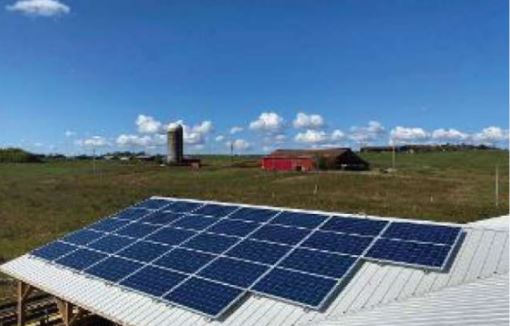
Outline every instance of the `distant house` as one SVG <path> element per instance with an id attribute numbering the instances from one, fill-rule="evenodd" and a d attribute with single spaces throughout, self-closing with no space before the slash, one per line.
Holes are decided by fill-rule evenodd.
<path id="1" fill-rule="evenodd" d="M 331 149 L 312 149 L 306 150 L 280 149 L 273 152 L 262 159 L 262 168 L 266 170 L 291 171 L 307 171 L 333 169 L 356 170 L 365 170 L 369 169 L 369 163 L 365 161 L 348 148 L 333 148 Z"/>

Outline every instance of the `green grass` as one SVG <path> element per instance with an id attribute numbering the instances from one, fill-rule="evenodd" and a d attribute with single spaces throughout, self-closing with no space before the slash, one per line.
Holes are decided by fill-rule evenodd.
<path id="1" fill-rule="evenodd" d="M 466 152 L 397 154 L 397 173 L 384 174 L 380 170 L 391 166 L 391 153 L 364 154 L 363 158 L 372 163 L 372 170 L 367 172 L 289 173 L 269 173 L 248 164 L 235 164 L 240 167 L 230 168 L 230 158 L 216 156 L 205 159 L 206 166 L 197 172 L 187 168 L 169 168 L 150 163 L 123 163 L 111 161 L 97 161 L 97 173 L 93 174 L 91 161 L 9 164 L 0 164 L 0 258 L 11 259 L 70 231 L 84 226 L 102 217 L 142 199 L 153 195 L 172 196 L 344 212 L 361 212 L 374 215 L 430 219 L 438 221 L 467 222 L 508 213 L 508 151 L 482 151 L 478 152 Z M 496 208 L 494 196 L 494 173 L 496 164 L 500 167 L 500 205 Z M 237 163 L 248 158 L 235 158 Z M 316 184 L 319 191 L 314 195 Z"/>

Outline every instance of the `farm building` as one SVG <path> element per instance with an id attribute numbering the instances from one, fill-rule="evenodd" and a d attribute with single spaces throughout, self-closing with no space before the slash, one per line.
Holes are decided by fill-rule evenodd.
<path id="1" fill-rule="evenodd" d="M 99 227 L 120 227 L 113 237 L 128 230 L 119 224 L 131 223 L 130 231 L 142 232 L 141 223 L 130 222 L 118 216 L 92 225 L 83 230 L 1 265 L 0 270 L 19 281 L 18 325 L 24 325 L 26 301 L 36 288 L 54 296 L 64 325 L 75 325 L 93 315 L 100 316 L 116 325 L 149 326 L 212 326 L 261 325 L 274 326 L 395 325 L 508 325 L 509 280 L 508 275 L 508 217 L 495 218 L 466 225 L 386 218 L 248 205 L 155 197 L 123 212 L 131 217 L 140 216 L 147 222 L 161 221 L 163 209 L 175 207 L 174 211 L 189 210 L 227 215 L 217 219 L 211 230 L 221 224 L 223 233 L 227 224 L 239 230 L 240 217 L 250 219 L 255 226 L 248 239 L 229 237 L 238 241 L 224 254 L 214 253 L 220 242 L 198 251 L 192 248 L 204 234 L 189 235 L 194 240 L 182 244 L 163 255 L 153 252 L 154 248 L 167 244 L 151 242 L 134 250 L 135 244 L 127 243 L 131 237 L 122 236 L 125 248 L 105 257 L 104 250 L 113 250 L 112 234 L 100 234 Z M 371 247 L 357 256 L 344 252 L 358 247 L 363 243 Z M 433 268 L 430 257 L 441 258 L 441 268 Z M 294 247 L 282 244 L 297 237 L 301 239 Z M 140 254 L 144 247 L 149 249 L 155 260 Z M 260 241 L 265 237 L 277 237 L 281 243 Z M 187 274 L 179 269 L 194 267 L 199 270 Z M 327 241 L 325 237 L 342 240 L 343 245 Z M 255 216 L 267 222 L 260 224 L 252 221 Z M 414 242 L 426 234 L 428 242 Z M 255 263 L 249 259 L 263 259 L 266 263 Z M 258 287 L 266 282 L 279 286 Z M 408 250 L 415 251 L 412 256 L 401 254 Z M 406 263 L 406 258 L 419 259 L 413 263 Z M 329 250 L 306 249 L 323 246 Z M 357 232 L 378 236 L 353 235 Z M 374 255 L 382 255 L 385 259 L 374 259 Z M 69 241 L 82 243 L 79 248 Z M 310 303 L 320 301 L 320 308 Z M 267 228 L 280 231 L 266 233 Z M 352 232 L 347 236 L 339 230 Z M 385 245 L 385 250 L 373 249 Z M 253 268 L 233 268 L 247 265 Z M 262 277 L 250 277 L 262 273 Z"/>
<path id="2" fill-rule="evenodd" d="M 308 150 L 280 149 L 273 152 L 262 159 L 262 168 L 266 170 L 291 171 L 309 171 L 323 169 L 369 170 L 369 163 L 365 161 L 348 148 L 334 148 L 332 149 L 312 149 Z"/>

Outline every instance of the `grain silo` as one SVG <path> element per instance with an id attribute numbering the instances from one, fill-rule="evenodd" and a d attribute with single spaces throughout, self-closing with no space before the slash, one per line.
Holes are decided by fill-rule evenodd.
<path id="1" fill-rule="evenodd" d="M 174 164 L 178 165 L 183 163 L 183 127 L 180 125 L 175 125 L 177 126 L 170 127 L 167 133 L 167 148 L 168 152 L 167 161 L 168 164 Z"/>

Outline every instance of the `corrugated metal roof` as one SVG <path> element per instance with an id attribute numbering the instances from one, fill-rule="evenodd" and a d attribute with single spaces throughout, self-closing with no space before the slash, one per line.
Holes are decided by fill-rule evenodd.
<path id="1" fill-rule="evenodd" d="M 183 309 L 166 305 L 138 294 L 107 285 L 102 282 L 25 255 L 1 266 L 2 271 L 52 294 L 74 303 L 120 324 L 129 325 L 239 325 L 247 326 L 256 325 L 308 325 L 328 321 L 342 321 L 352 314 L 372 310 L 392 303 L 418 297 L 452 287 L 491 278 L 498 274 L 508 278 L 509 234 L 507 229 L 494 229 L 474 225 L 465 227 L 466 236 L 453 264 L 447 273 L 432 272 L 400 266 L 364 262 L 353 278 L 333 301 L 325 311 L 321 312 L 306 310 L 300 307 L 264 297 L 250 296 L 221 321 L 212 321 Z"/>

